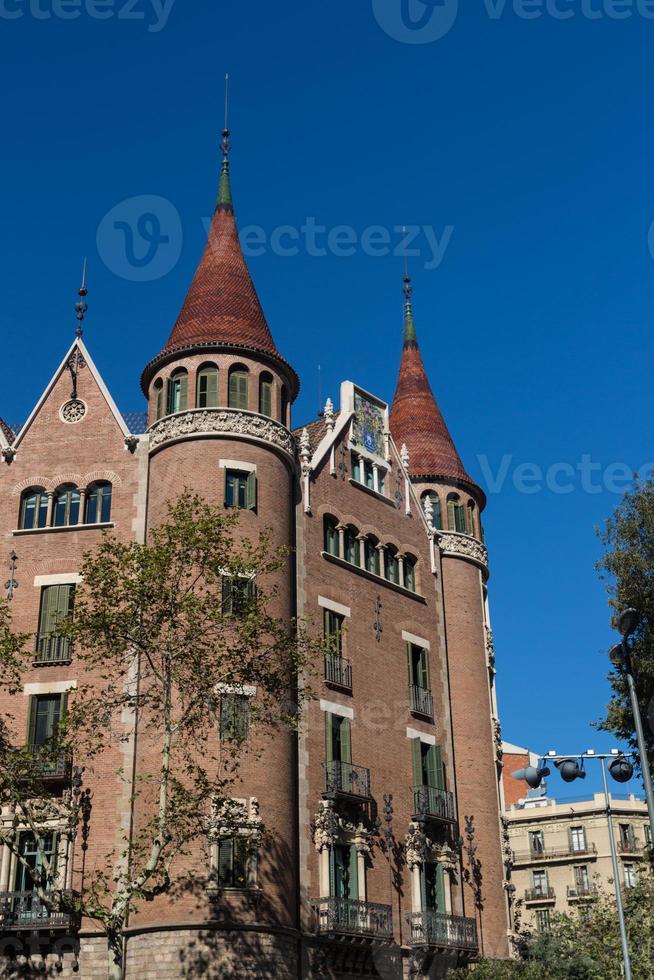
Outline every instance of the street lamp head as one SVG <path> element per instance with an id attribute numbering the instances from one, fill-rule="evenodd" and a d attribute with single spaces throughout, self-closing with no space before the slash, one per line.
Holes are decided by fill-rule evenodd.
<path id="1" fill-rule="evenodd" d="M 633 777 L 633 765 L 623 754 L 610 761 L 608 768 L 611 776 L 617 783 L 626 783 Z"/>
<path id="2" fill-rule="evenodd" d="M 612 664 L 616 667 L 623 667 L 625 662 L 625 657 L 622 642 L 621 642 L 614 645 L 609 652 L 609 658 Z"/>
<path id="3" fill-rule="evenodd" d="M 516 771 L 512 773 L 513 778 L 526 781 L 530 788 L 535 789 L 539 787 L 543 779 L 550 774 L 550 769 L 545 766 L 537 768 L 532 766 L 527 767 Z"/>
<path id="4" fill-rule="evenodd" d="M 636 609 L 629 607 L 619 614 L 617 622 L 618 632 L 626 639 L 634 632 L 640 623 L 641 619 L 640 615 Z"/>
<path id="5" fill-rule="evenodd" d="M 558 768 L 562 779 L 566 782 L 570 783 L 577 779 L 582 779 L 586 778 L 586 772 L 575 758 L 571 758 L 555 762 L 555 766 Z"/>

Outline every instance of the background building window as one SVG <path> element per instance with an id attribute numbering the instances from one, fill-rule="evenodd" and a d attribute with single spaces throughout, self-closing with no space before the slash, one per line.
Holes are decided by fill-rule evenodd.
<path id="1" fill-rule="evenodd" d="M 635 865 L 631 864 L 624 864 L 624 883 L 626 888 L 634 888 L 637 883 L 637 873 Z"/>
<path id="2" fill-rule="evenodd" d="M 246 739 L 249 730 L 250 712 L 250 701 L 249 696 L 235 693 L 229 693 L 221 695 L 220 726 L 220 734 L 221 738 L 240 742 Z"/>
<path id="3" fill-rule="evenodd" d="M 324 549 L 328 554 L 339 557 L 339 533 L 337 529 L 337 523 L 333 518 L 325 517 L 324 522 Z"/>
<path id="4" fill-rule="evenodd" d="M 217 407 L 218 403 L 218 370 L 215 365 L 209 364 L 201 367 L 197 375 L 196 390 L 196 408 L 206 408 Z"/>
<path id="5" fill-rule="evenodd" d="M 60 634 L 60 625 L 73 613 L 75 584 L 61 584 L 42 588 L 36 650 L 36 662 L 66 662 L 71 660 L 72 641 L 70 637 Z"/>
<path id="6" fill-rule="evenodd" d="M 219 848 L 218 877 L 218 885 L 222 888 L 248 888 L 248 873 L 249 843 L 247 839 L 242 837 L 234 837 L 220 841 Z"/>
<path id="7" fill-rule="evenodd" d="M 45 490 L 41 488 L 32 488 L 23 492 L 21 500 L 21 505 L 19 523 L 19 528 L 26 529 L 45 528 L 47 519 L 48 499 Z"/>
<path id="8" fill-rule="evenodd" d="M 88 489 L 86 503 L 85 523 L 91 524 L 109 522 L 111 515 L 112 487 L 110 483 L 103 482 L 94 484 Z"/>
<path id="9" fill-rule="evenodd" d="M 273 387 L 273 378 L 268 372 L 264 372 L 260 375 L 259 384 L 259 410 L 260 414 L 270 417 L 273 415 L 272 407 Z"/>
<path id="10" fill-rule="evenodd" d="M 538 932 L 546 932 L 550 930 L 551 921 L 550 910 L 548 909 L 536 909 L 536 921 Z"/>
<path id="11" fill-rule="evenodd" d="M 80 499 L 80 495 L 76 486 L 72 485 L 67 485 L 58 489 L 55 493 L 54 497 L 53 520 L 53 526 L 57 527 L 77 525 L 79 521 Z"/>
<path id="12" fill-rule="evenodd" d="M 530 850 L 532 855 L 536 855 L 543 854 L 544 850 L 544 841 L 543 832 L 539 830 L 539 831 L 530 832 L 529 836 L 530 842 Z"/>
<path id="13" fill-rule="evenodd" d="M 229 372 L 228 399 L 228 406 L 235 409 L 248 410 L 248 389 L 249 371 L 242 365 L 238 365 L 231 368 Z"/>
<path id="14" fill-rule="evenodd" d="M 586 851 L 586 838 L 584 826 L 574 826 L 576 827 L 571 827 L 569 833 L 571 850 L 575 852 L 582 852 Z"/>
<path id="15" fill-rule="evenodd" d="M 581 866 L 576 866 L 574 869 L 575 889 L 582 894 L 588 893 L 590 889 L 590 880 L 588 866 L 583 865 Z"/>
<path id="16" fill-rule="evenodd" d="M 543 870 L 534 870 L 532 873 L 532 878 L 534 895 L 537 896 L 548 897 L 548 883 L 547 872 Z"/>
<path id="17" fill-rule="evenodd" d="M 188 372 L 184 369 L 178 369 L 172 374 L 167 383 L 166 414 L 169 415 L 177 412 L 186 411 L 188 404 Z"/>
<path id="18" fill-rule="evenodd" d="M 225 506 L 232 508 L 247 509 L 255 510 L 257 505 L 257 481 L 255 472 L 245 472 L 233 470 L 225 470 Z"/>

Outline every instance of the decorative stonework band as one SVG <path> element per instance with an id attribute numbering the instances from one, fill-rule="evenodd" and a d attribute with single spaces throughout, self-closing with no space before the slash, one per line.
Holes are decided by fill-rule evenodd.
<path id="1" fill-rule="evenodd" d="M 192 410 L 163 418 L 153 423 L 149 430 L 151 451 L 157 450 L 167 443 L 199 436 L 226 435 L 252 439 L 269 444 L 294 460 L 295 448 L 293 438 L 286 428 L 276 421 L 253 413 L 234 409 L 218 408 Z"/>
<path id="2" fill-rule="evenodd" d="M 457 532 L 439 531 L 438 535 L 440 548 L 443 555 L 451 557 L 459 557 L 470 560 L 483 569 L 486 574 L 488 573 L 488 552 L 485 546 L 471 536 Z"/>

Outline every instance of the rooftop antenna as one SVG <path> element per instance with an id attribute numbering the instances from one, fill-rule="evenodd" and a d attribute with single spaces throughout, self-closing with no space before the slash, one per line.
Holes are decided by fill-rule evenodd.
<path id="1" fill-rule="evenodd" d="M 80 288 L 78 290 L 79 300 L 75 305 L 77 323 L 76 330 L 76 338 L 81 339 L 83 332 L 83 323 L 88 307 L 85 301 L 88 291 L 86 284 L 87 266 L 87 259 L 85 256 L 83 264 L 82 279 Z"/>

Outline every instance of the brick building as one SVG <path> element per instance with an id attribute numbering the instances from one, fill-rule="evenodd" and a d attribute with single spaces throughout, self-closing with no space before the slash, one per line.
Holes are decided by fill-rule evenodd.
<path id="1" fill-rule="evenodd" d="M 74 341 L 19 434 L 0 428 L 1 469 L 0 518 L 6 554 L 16 553 L 21 585 L 11 599 L 16 628 L 36 634 L 34 661 L 21 695 L 9 705 L 32 745 L 56 723 L 77 680 L 74 652 L 56 632 L 57 614 L 71 609 L 82 556 L 108 527 L 122 541 L 144 541 L 183 479 L 209 500 L 243 508 L 242 531 L 272 526 L 275 543 L 291 546 L 295 558 L 279 579 L 276 613 L 323 620 L 326 646 L 319 687 L 299 735 L 279 735 L 242 772 L 242 798 L 275 834 L 275 844 L 241 866 L 237 840 L 221 843 L 218 906 L 208 888 L 205 901 L 159 898 L 132 914 L 127 932 L 125 975 L 149 980 L 197 976 L 270 977 L 435 976 L 478 955 L 507 956 L 510 913 L 501 827 L 501 745 L 494 686 L 495 668 L 487 598 L 488 561 L 481 520 L 486 498 L 463 466 L 433 396 L 418 347 L 409 279 L 405 280 L 405 324 L 397 388 L 392 406 L 344 379 L 337 406 L 328 401 L 321 418 L 293 431 L 290 412 L 300 384 L 295 371 L 278 352 L 241 252 L 233 210 L 226 140 L 218 200 L 205 251 L 168 341 L 142 373 L 141 386 L 149 406 L 145 432 L 125 422 L 80 337 Z M 118 774 L 146 769 L 149 762 L 137 736 L 117 744 L 92 777 L 94 827 L 89 854 L 119 850 L 122 830 L 135 819 L 129 781 Z M 28 885 L 7 848 L 0 859 L 0 925 L 3 941 L 31 939 L 34 956 L 51 958 L 64 926 L 44 910 L 32 916 Z M 64 976 L 77 967 L 85 977 L 107 975 L 102 936 L 83 923 L 73 954 L 62 957 Z M 79 842 L 56 836 L 58 874 L 73 889 L 80 869 Z"/>

